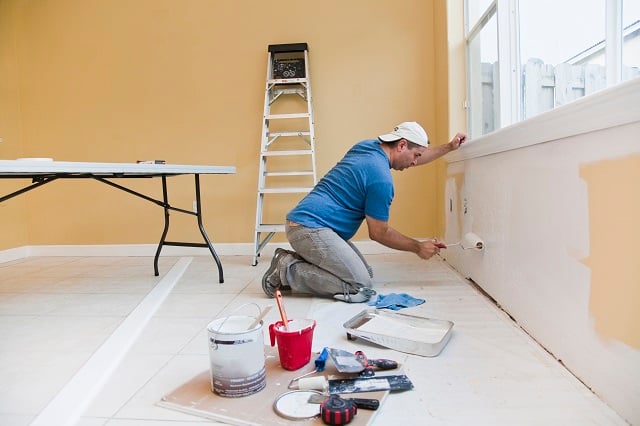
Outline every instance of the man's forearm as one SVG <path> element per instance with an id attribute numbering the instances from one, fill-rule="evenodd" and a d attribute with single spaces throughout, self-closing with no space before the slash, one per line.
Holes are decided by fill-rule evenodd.
<path id="1" fill-rule="evenodd" d="M 404 251 L 411 252 L 423 259 L 428 259 L 439 252 L 440 246 L 434 241 L 425 241 L 421 242 L 405 235 L 388 226 L 387 222 L 379 221 L 367 216 L 367 223 L 369 230 L 369 235 L 371 239 L 393 249 Z"/>
<path id="2" fill-rule="evenodd" d="M 416 253 L 420 250 L 420 243 L 414 239 L 406 236 L 392 228 L 388 227 L 384 233 L 378 236 L 372 236 L 373 240 L 387 247 L 398 250 Z"/>
<path id="3" fill-rule="evenodd" d="M 418 165 L 424 164 L 435 160 L 441 157 L 454 150 L 450 142 L 442 145 L 433 146 L 429 146 L 418 160 Z"/>

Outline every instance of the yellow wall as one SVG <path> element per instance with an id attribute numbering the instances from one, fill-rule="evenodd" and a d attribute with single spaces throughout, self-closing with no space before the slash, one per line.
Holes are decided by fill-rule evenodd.
<path id="1" fill-rule="evenodd" d="M 19 18 L 17 3 L 0 0 L 0 136 L 3 140 L 0 144 L 0 158 L 16 158 L 22 156 L 19 99 L 19 74 L 17 64 L 17 30 Z M 24 215 L 26 202 L 24 198 L 20 197 L 8 202 L 0 203 L 0 249 L 12 247 L 19 247 L 27 244 L 27 222 Z M 0 180 L 0 195 L 8 194 L 18 187 L 14 182 Z"/>
<path id="2" fill-rule="evenodd" d="M 416 120 L 422 123 L 436 144 L 449 141 L 445 118 L 437 113 L 447 95 L 437 88 L 446 83 L 445 54 L 435 50 L 445 48 L 441 32 L 446 30 L 444 1 L 413 0 L 345 1 L 333 0 L 298 2 L 278 1 L 142 0 L 132 1 L 60 0 L 0 0 L 0 64 L 3 70 L 0 128 L 0 158 L 47 157 L 70 161 L 132 162 L 139 159 L 163 159 L 174 164 L 216 164 L 237 166 L 237 175 L 202 177 L 204 221 L 213 239 L 219 242 L 252 242 L 253 234 L 267 44 L 299 42 L 309 43 L 316 126 L 318 172 L 322 176 L 354 142 L 385 132 L 399 121 Z M 0 206 L 0 250 L 27 244 L 101 244 L 156 243 L 163 215 L 157 206 L 92 181 L 55 182 Z M 443 208 L 437 191 L 436 166 L 431 165 L 395 174 L 396 192 L 391 224 L 402 231 L 420 237 L 439 233 L 436 215 Z M 193 198 L 190 177 L 170 178 L 172 205 L 190 209 Z M 159 181 L 133 182 L 132 187 L 160 197 Z M 178 219 L 172 228 L 183 236 L 197 236 L 194 225 Z M 16 222 L 28 229 L 28 237 L 21 235 L 6 237 Z"/>
<path id="3" fill-rule="evenodd" d="M 436 70 L 437 81 L 436 90 L 436 140 L 441 142 L 448 141 L 458 132 L 466 132 L 466 112 L 463 107 L 466 91 L 466 79 L 465 46 L 463 20 L 463 2 L 459 0 L 448 0 L 435 3 L 435 14 Z M 447 163 L 444 159 L 437 162 L 437 184 L 434 192 L 437 209 L 434 213 L 436 222 L 436 237 L 443 238 L 446 226 L 445 213 L 445 184 L 447 177 Z"/>

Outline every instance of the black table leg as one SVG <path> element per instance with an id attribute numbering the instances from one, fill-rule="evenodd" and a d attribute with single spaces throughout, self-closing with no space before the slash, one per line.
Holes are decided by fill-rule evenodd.
<path id="1" fill-rule="evenodd" d="M 166 177 L 162 176 L 163 199 L 164 219 L 164 228 L 154 259 L 154 272 L 157 277 L 159 275 L 158 260 L 162 247 L 166 245 L 194 247 L 207 247 L 212 255 L 217 265 L 220 283 L 224 283 L 224 276 L 221 262 L 205 230 L 202 222 L 200 189 L 199 174 L 194 174 L 195 180 L 196 213 L 189 211 L 171 207 L 168 201 L 168 195 Z M 199 229 L 201 234 L 204 239 L 205 243 L 195 243 L 167 241 L 166 238 L 168 232 L 170 220 L 169 215 L 169 210 L 175 210 L 179 212 L 196 216 Z"/>
<path id="2" fill-rule="evenodd" d="M 161 176 L 162 182 L 163 201 L 164 217 L 164 227 L 162 235 L 155 255 L 154 262 L 154 269 L 155 277 L 159 275 L 158 261 L 161 250 L 164 245 L 169 226 L 169 208 L 167 191 L 166 176 Z"/>
<path id="3" fill-rule="evenodd" d="M 202 221 L 201 208 L 200 185 L 199 180 L 199 174 L 194 174 L 195 180 L 196 204 L 197 210 L 196 214 L 198 226 L 203 237 L 209 250 L 214 258 L 218 268 L 219 278 L 219 282 L 222 283 L 224 282 L 223 268 L 222 267 L 221 262 L 211 242 L 208 237 L 203 225 Z"/>

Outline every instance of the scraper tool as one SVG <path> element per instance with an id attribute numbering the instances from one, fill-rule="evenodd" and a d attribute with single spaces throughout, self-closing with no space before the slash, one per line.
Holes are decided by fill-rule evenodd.
<path id="1" fill-rule="evenodd" d="M 365 365 L 359 360 L 357 358 L 355 354 L 344 350 L 333 348 L 328 348 L 328 353 L 337 369 L 339 373 L 359 373 L 365 369 Z"/>
<path id="2" fill-rule="evenodd" d="M 369 376 L 374 374 L 373 367 L 382 370 L 394 369 L 398 367 L 398 363 L 395 361 L 387 359 L 368 359 L 362 351 L 357 351 L 353 353 L 344 350 L 332 348 L 327 348 L 330 356 L 337 369 L 340 373 L 361 373 L 367 371 Z"/>

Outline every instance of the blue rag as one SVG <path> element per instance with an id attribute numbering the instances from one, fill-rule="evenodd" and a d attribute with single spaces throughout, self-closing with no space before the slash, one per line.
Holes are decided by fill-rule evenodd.
<path id="1" fill-rule="evenodd" d="M 371 299 L 368 303 L 369 306 L 374 306 L 382 309 L 399 310 L 403 308 L 412 307 L 425 303 L 424 299 L 415 298 L 405 293 L 391 293 L 387 295 L 378 294 L 377 299 Z"/>

